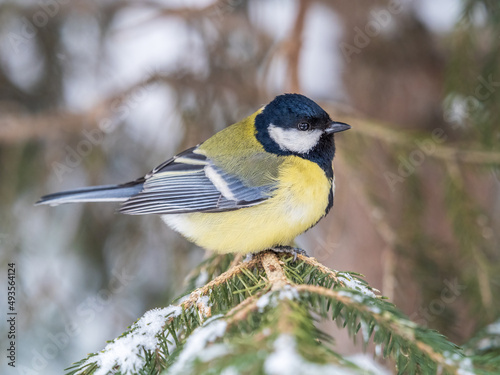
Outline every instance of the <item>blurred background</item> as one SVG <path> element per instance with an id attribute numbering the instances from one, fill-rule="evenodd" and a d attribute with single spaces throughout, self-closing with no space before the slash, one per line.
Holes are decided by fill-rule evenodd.
<path id="1" fill-rule="evenodd" d="M 0 258 L 5 280 L 8 263 L 17 263 L 18 370 L 28 374 L 53 374 L 106 345 L 105 341 L 115 338 L 148 309 L 165 306 L 182 291 L 184 278 L 205 254 L 165 226 L 158 216 L 133 217 L 116 214 L 116 204 L 87 204 L 36 208 L 32 205 L 42 194 L 84 186 L 125 182 L 137 178 L 177 152 L 201 142 L 219 130 L 247 116 L 281 92 L 300 92 L 319 102 L 337 120 L 350 123 L 353 129 L 337 136 L 335 208 L 320 224 L 298 239 L 298 243 L 328 267 L 364 273 L 367 281 L 418 323 L 438 330 L 457 344 L 463 344 L 481 328 L 499 318 L 500 134 L 498 123 L 500 108 L 500 6 L 496 0 L 393 0 L 389 1 L 253 0 L 137 0 L 117 0 L 0 1 Z M 345 344 L 347 337 L 337 337 L 337 351 L 353 353 L 362 350 Z M 5 312 L 6 286 L 2 281 L 0 300 Z M 3 338 L 7 328 L 2 317 L 0 332 Z"/>

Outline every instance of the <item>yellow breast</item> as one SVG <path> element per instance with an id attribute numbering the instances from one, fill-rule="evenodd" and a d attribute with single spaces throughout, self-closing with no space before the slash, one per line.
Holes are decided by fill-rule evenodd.
<path id="1" fill-rule="evenodd" d="M 280 165 L 279 176 L 279 185 L 272 197 L 260 204 L 254 206 L 232 211 L 213 213 L 200 213 L 169 215 L 163 215 L 164 221 L 170 226 L 198 245 L 208 250 L 220 253 L 247 253 L 261 251 L 273 246 L 284 245 L 290 245 L 296 237 L 318 222 L 324 216 L 329 200 L 329 195 L 333 182 L 327 178 L 324 172 L 316 163 L 294 156 L 289 157 Z"/>

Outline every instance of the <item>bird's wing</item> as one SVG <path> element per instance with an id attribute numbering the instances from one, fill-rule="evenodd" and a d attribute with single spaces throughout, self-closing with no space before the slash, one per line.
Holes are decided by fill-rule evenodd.
<path id="1" fill-rule="evenodd" d="M 275 185 L 270 179 L 268 184 L 257 186 L 249 186 L 245 179 L 225 172 L 211 160 L 197 151 L 197 146 L 183 152 L 161 164 L 146 175 L 142 191 L 123 203 L 120 212 L 128 214 L 169 214 L 199 212 L 218 212 L 232 210 L 259 204 L 270 197 Z"/>

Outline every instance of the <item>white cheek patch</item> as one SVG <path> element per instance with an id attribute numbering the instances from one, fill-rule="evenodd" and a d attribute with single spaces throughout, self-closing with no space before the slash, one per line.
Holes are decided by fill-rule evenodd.
<path id="1" fill-rule="evenodd" d="M 296 129 L 286 129 L 270 124 L 268 128 L 269 134 L 271 138 L 284 151 L 289 151 L 299 153 L 307 153 L 316 146 L 323 132 L 321 130 L 303 131 Z"/>

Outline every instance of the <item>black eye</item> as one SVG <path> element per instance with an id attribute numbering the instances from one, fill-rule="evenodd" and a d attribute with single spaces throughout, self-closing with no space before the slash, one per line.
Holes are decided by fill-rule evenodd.
<path id="1" fill-rule="evenodd" d="M 310 129 L 310 124 L 306 122 L 302 122 L 297 125 L 297 129 L 301 131 L 306 131 Z"/>

